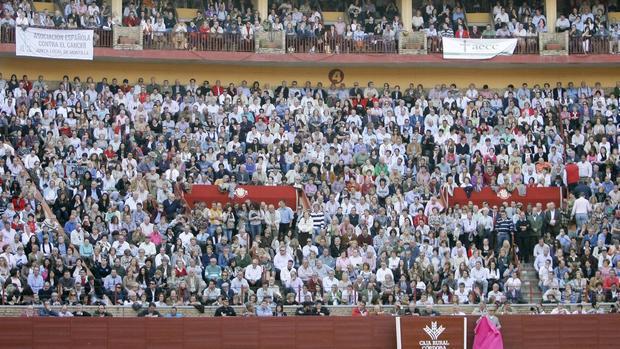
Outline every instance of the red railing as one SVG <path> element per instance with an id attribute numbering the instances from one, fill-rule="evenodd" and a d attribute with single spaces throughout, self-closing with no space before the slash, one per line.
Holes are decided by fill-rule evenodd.
<path id="1" fill-rule="evenodd" d="M 589 39 L 590 40 L 585 40 L 580 37 L 569 37 L 569 54 L 610 54 L 610 38 L 606 37 L 594 36 Z"/>
<path id="2" fill-rule="evenodd" d="M 329 38 L 317 37 L 300 37 L 296 35 L 286 35 L 286 52 L 293 53 L 331 53 L 354 54 L 396 54 L 398 45 L 396 41 L 387 39 L 381 36 L 377 36 L 371 35 L 361 39 L 346 38 L 341 36 Z"/>
<path id="3" fill-rule="evenodd" d="M 222 34 L 212 33 L 180 33 L 166 32 L 164 33 L 156 33 L 143 35 L 143 49 L 161 49 L 184 50 L 211 51 L 253 52 L 255 48 L 254 36 L 245 37 L 240 34 L 232 34 L 226 33 Z"/>

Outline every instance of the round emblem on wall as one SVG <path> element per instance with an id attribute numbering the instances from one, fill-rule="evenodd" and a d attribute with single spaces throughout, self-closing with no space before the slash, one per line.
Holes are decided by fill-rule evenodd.
<path id="1" fill-rule="evenodd" d="M 235 191 L 235 196 L 240 197 L 238 198 L 243 198 L 248 195 L 248 191 L 242 188 L 236 188 Z"/>
<path id="2" fill-rule="evenodd" d="M 505 189 L 501 189 L 497 194 L 498 197 L 504 200 L 508 199 L 510 197 L 510 193 Z"/>
<path id="3" fill-rule="evenodd" d="M 342 83 L 340 82 L 344 81 L 344 73 L 342 70 L 338 69 L 332 69 L 328 74 L 328 78 L 332 83 L 337 84 Z"/>

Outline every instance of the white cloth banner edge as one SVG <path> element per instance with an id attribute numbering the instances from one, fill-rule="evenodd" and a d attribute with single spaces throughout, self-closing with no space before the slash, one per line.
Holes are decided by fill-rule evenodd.
<path id="1" fill-rule="evenodd" d="M 462 59 L 464 60 L 469 59 L 473 60 L 486 59 L 490 59 L 500 55 L 508 56 L 513 54 L 519 39 L 514 38 L 498 39 L 473 39 L 451 38 L 442 38 L 443 59 Z M 496 49 L 477 52 L 462 52 L 458 49 L 456 49 L 460 43 L 464 43 L 463 47 L 463 51 L 467 50 L 465 45 L 469 42 L 480 44 L 488 44 L 492 43 L 496 45 L 502 45 Z"/>
<path id="2" fill-rule="evenodd" d="M 45 58 L 56 59 L 83 60 L 93 60 L 94 56 L 94 42 L 93 44 L 94 32 L 92 29 L 58 29 L 42 28 L 28 27 L 24 28 L 20 27 L 15 27 L 15 52 L 16 56 L 25 57 Z M 82 43 L 86 43 L 85 54 L 79 55 L 73 54 L 65 55 L 49 54 L 41 53 L 36 51 L 37 45 L 28 42 L 37 39 L 31 38 L 35 33 L 42 34 L 46 34 L 83 35 L 87 38 L 80 40 L 76 40 L 73 42 Z M 66 41 L 64 40 L 58 40 L 63 41 L 62 45 L 65 45 Z"/>

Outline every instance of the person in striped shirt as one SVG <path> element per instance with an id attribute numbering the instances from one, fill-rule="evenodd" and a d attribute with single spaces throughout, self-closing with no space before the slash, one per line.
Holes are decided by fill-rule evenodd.
<path id="1" fill-rule="evenodd" d="M 501 211 L 500 217 L 497 221 L 495 229 L 497 234 L 496 243 L 496 250 L 498 254 L 503 243 L 505 239 L 511 242 L 512 238 L 512 234 L 514 233 L 514 224 L 512 219 L 508 218 L 506 211 Z"/>

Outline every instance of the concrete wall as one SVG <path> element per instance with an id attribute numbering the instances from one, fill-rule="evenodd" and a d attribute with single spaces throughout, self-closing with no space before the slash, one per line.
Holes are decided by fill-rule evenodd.
<path id="1" fill-rule="evenodd" d="M 144 77 L 147 83 L 152 75 L 159 81 L 179 79 L 185 84 L 192 76 L 200 82 L 206 79 L 212 83 L 218 78 L 224 83 L 232 82 L 236 84 L 245 79 L 251 84 L 254 80 L 275 85 L 284 80 L 290 81 L 297 80 L 301 86 L 307 79 L 314 84 L 320 80 L 325 85 L 329 85 L 328 72 L 336 68 L 343 70 L 345 85 L 350 86 L 357 80 L 362 86 L 371 79 L 380 87 L 385 82 L 405 88 L 412 82 L 429 88 L 438 83 L 455 83 L 461 88 L 466 88 L 471 81 L 480 87 L 486 83 L 492 88 L 502 88 L 511 83 L 517 85 L 526 82 L 530 84 L 549 82 L 554 86 L 556 81 L 568 82 L 573 81 L 578 86 L 582 80 L 590 84 L 601 82 L 605 88 L 615 86 L 620 70 L 616 67 L 574 66 L 543 66 L 521 65 L 502 66 L 484 63 L 462 67 L 450 65 L 442 66 L 426 66 L 392 67 L 388 64 L 375 67 L 360 67 L 324 66 L 312 67 L 272 66 L 225 64 L 209 64 L 188 62 L 180 63 L 150 63 L 105 61 L 79 62 L 56 60 L 45 60 L 25 58 L 0 57 L 0 71 L 7 78 L 13 72 L 20 77 L 26 73 L 32 80 L 41 74 L 48 80 L 61 80 L 63 75 L 80 76 L 83 80 L 90 75 L 96 80 L 106 77 L 129 78 L 130 81 L 136 81 L 138 77 Z"/>
<path id="2" fill-rule="evenodd" d="M 126 319 L 110 318 L 0 318 L 0 326 L 4 334 L 0 347 L 7 348 L 136 348 L 286 348 L 391 349 L 396 348 L 396 326 L 394 317 L 380 316 L 367 318 L 338 317 L 248 318 L 206 318 L 160 319 L 138 318 Z M 558 349 L 571 348 L 597 349 L 618 347 L 618 329 L 620 318 L 617 314 L 603 315 L 564 315 L 530 316 L 526 315 L 500 316 L 505 349 L 530 348 Z M 476 317 L 468 317 L 468 348 L 472 347 Z"/>

